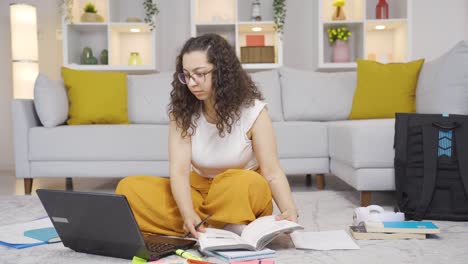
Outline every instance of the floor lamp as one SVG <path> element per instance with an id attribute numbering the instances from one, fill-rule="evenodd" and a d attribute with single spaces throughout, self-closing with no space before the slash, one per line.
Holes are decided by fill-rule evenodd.
<path id="1" fill-rule="evenodd" d="M 13 90 L 13 97 L 17 99 L 29 99 L 33 98 L 34 82 L 37 77 L 39 68 L 38 63 L 38 45 L 36 8 L 33 6 L 25 4 L 10 4 L 11 41 L 12 55 Z"/>

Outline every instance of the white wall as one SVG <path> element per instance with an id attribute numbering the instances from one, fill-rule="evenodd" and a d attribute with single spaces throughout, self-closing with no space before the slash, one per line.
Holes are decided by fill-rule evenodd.
<path id="1" fill-rule="evenodd" d="M 60 0 L 1 0 L 0 5 L 0 170 L 8 170 L 13 168 L 13 159 L 10 102 L 12 97 L 11 84 L 11 66 L 9 16 L 9 3 L 16 2 L 31 3 L 37 7 L 38 17 L 39 43 L 40 71 L 55 79 L 60 78 L 61 54 L 61 42 L 55 38 L 55 29 L 60 29 L 58 9 Z M 462 39 L 468 39 L 468 0 L 452 0 L 448 1 L 432 0 L 414 0 L 414 7 L 412 11 L 413 19 L 413 58 L 419 58 L 423 57 L 430 60 L 440 55 Z M 316 0 L 287 0 L 287 13 L 284 38 L 284 65 L 307 70 L 314 70 L 317 64 L 317 11 L 318 5 Z M 157 19 L 157 41 L 158 45 L 157 49 L 159 70 L 174 70 L 175 59 L 184 41 L 190 36 L 189 17 L 189 0 L 158 0 L 161 11 Z"/>
<path id="2" fill-rule="evenodd" d="M 438 57 L 462 39 L 468 39 L 468 1 L 464 0 L 451 0 L 447 1 L 429 0 L 413 0 L 413 43 L 412 52 L 413 58 L 424 58 L 428 61 Z"/>

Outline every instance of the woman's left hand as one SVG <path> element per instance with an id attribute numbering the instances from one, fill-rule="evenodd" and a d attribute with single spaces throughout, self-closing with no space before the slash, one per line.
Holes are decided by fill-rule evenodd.
<path id="1" fill-rule="evenodd" d="M 278 220 L 287 220 L 292 221 L 297 223 L 298 221 L 298 215 L 296 210 L 294 209 L 288 209 L 284 211 L 283 210 L 282 214 L 276 216 L 275 219 Z"/>

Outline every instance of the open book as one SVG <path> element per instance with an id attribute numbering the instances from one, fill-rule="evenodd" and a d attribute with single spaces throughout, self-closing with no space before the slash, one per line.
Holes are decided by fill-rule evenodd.
<path id="1" fill-rule="evenodd" d="M 240 236 L 230 231 L 212 228 L 206 228 L 206 233 L 198 233 L 199 237 L 199 242 L 201 251 L 214 250 L 236 249 L 257 250 L 261 250 L 277 236 L 282 233 L 303 229 L 302 226 L 294 222 L 286 220 L 275 220 L 275 216 L 267 216 L 256 219 L 245 227 Z"/>

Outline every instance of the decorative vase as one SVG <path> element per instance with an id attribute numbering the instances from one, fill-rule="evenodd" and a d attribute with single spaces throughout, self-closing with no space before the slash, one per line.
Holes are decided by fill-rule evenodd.
<path id="1" fill-rule="evenodd" d="M 341 40 L 337 39 L 334 44 L 334 45 L 332 49 L 332 62 L 339 63 L 348 62 L 350 61 L 349 48 L 348 42 Z"/>
<path id="2" fill-rule="evenodd" d="M 85 47 L 82 52 L 81 57 L 81 64 L 97 64 L 97 60 L 93 55 L 92 49 L 89 47 Z"/>
<path id="3" fill-rule="evenodd" d="M 141 59 L 138 52 L 131 52 L 128 62 L 129 65 L 141 65 L 142 63 Z"/>
<path id="4" fill-rule="evenodd" d="M 346 20 L 346 16 L 344 12 L 344 9 L 342 8 L 343 7 L 337 6 L 334 11 L 332 16 L 332 20 Z"/>
<path id="5" fill-rule="evenodd" d="M 387 2 L 385 1 L 387 0 L 379 0 L 378 4 L 376 6 L 376 19 L 388 19 L 389 17 L 389 7 Z"/>
<path id="6" fill-rule="evenodd" d="M 108 51 L 107 49 L 103 49 L 101 52 L 100 57 L 100 63 L 104 65 L 107 65 L 108 63 Z"/>
<path id="7" fill-rule="evenodd" d="M 92 13 L 86 12 L 81 16 L 81 22 L 102 22 L 104 21 L 103 17 L 96 13 Z"/>
<path id="8" fill-rule="evenodd" d="M 259 0 L 254 0 L 252 3 L 252 9 L 251 20 L 254 21 L 260 21 L 262 20 L 261 13 L 261 4 Z"/>

